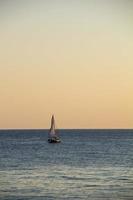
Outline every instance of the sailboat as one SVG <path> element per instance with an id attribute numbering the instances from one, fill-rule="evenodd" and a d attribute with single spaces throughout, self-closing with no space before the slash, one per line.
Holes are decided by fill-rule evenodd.
<path id="1" fill-rule="evenodd" d="M 48 136 L 48 142 L 51 143 L 60 143 L 61 141 L 55 128 L 55 122 L 54 115 L 52 115 L 51 121 L 51 125 Z"/>

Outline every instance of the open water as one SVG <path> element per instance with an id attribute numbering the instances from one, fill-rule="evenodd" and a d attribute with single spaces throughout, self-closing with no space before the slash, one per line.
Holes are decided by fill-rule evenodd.
<path id="1" fill-rule="evenodd" d="M 51 144 L 47 143 L 47 130 L 1 130 L 0 133 L 0 200 L 81 200 L 133 200 L 133 130 L 60 130 L 60 134 L 62 142 L 58 144 Z"/>

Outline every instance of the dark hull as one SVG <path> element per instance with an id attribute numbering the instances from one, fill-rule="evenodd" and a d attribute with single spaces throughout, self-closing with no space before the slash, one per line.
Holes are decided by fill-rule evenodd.
<path id="1" fill-rule="evenodd" d="M 62 141 L 60 139 L 52 138 L 48 139 L 48 142 L 51 143 L 60 143 Z"/>

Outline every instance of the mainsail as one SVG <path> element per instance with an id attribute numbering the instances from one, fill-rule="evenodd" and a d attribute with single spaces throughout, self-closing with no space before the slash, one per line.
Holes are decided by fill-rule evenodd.
<path id="1" fill-rule="evenodd" d="M 57 135 L 55 129 L 55 122 L 54 115 L 52 115 L 51 121 L 51 125 L 49 133 L 49 137 L 57 137 Z"/>
<path id="2" fill-rule="evenodd" d="M 57 130 L 55 130 L 55 122 L 54 115 L 52 115 L 51 122 L 51 126 L 49 131 L 49 135 L 48 142 L 51 143 L 60 143 L 61 141 L 59 137 L 58 138 Z"/>

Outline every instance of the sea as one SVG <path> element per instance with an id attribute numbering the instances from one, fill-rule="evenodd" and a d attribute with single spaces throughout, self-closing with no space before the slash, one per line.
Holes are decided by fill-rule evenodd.
<path id="1" fill-rule="evenodd" d="M 48 134 L 48 130 L 1 130 L 0 133 L 0 200 L 133 200 L 133 130 L 112 130 L 114 129 L 106 130 L 93 130 L 81 130 L 77 129 L 71 130 L 64 129 L 59 131 L 60 133 L 61 143 L 55 144 L 51 144 L 47 142 Z"/>

